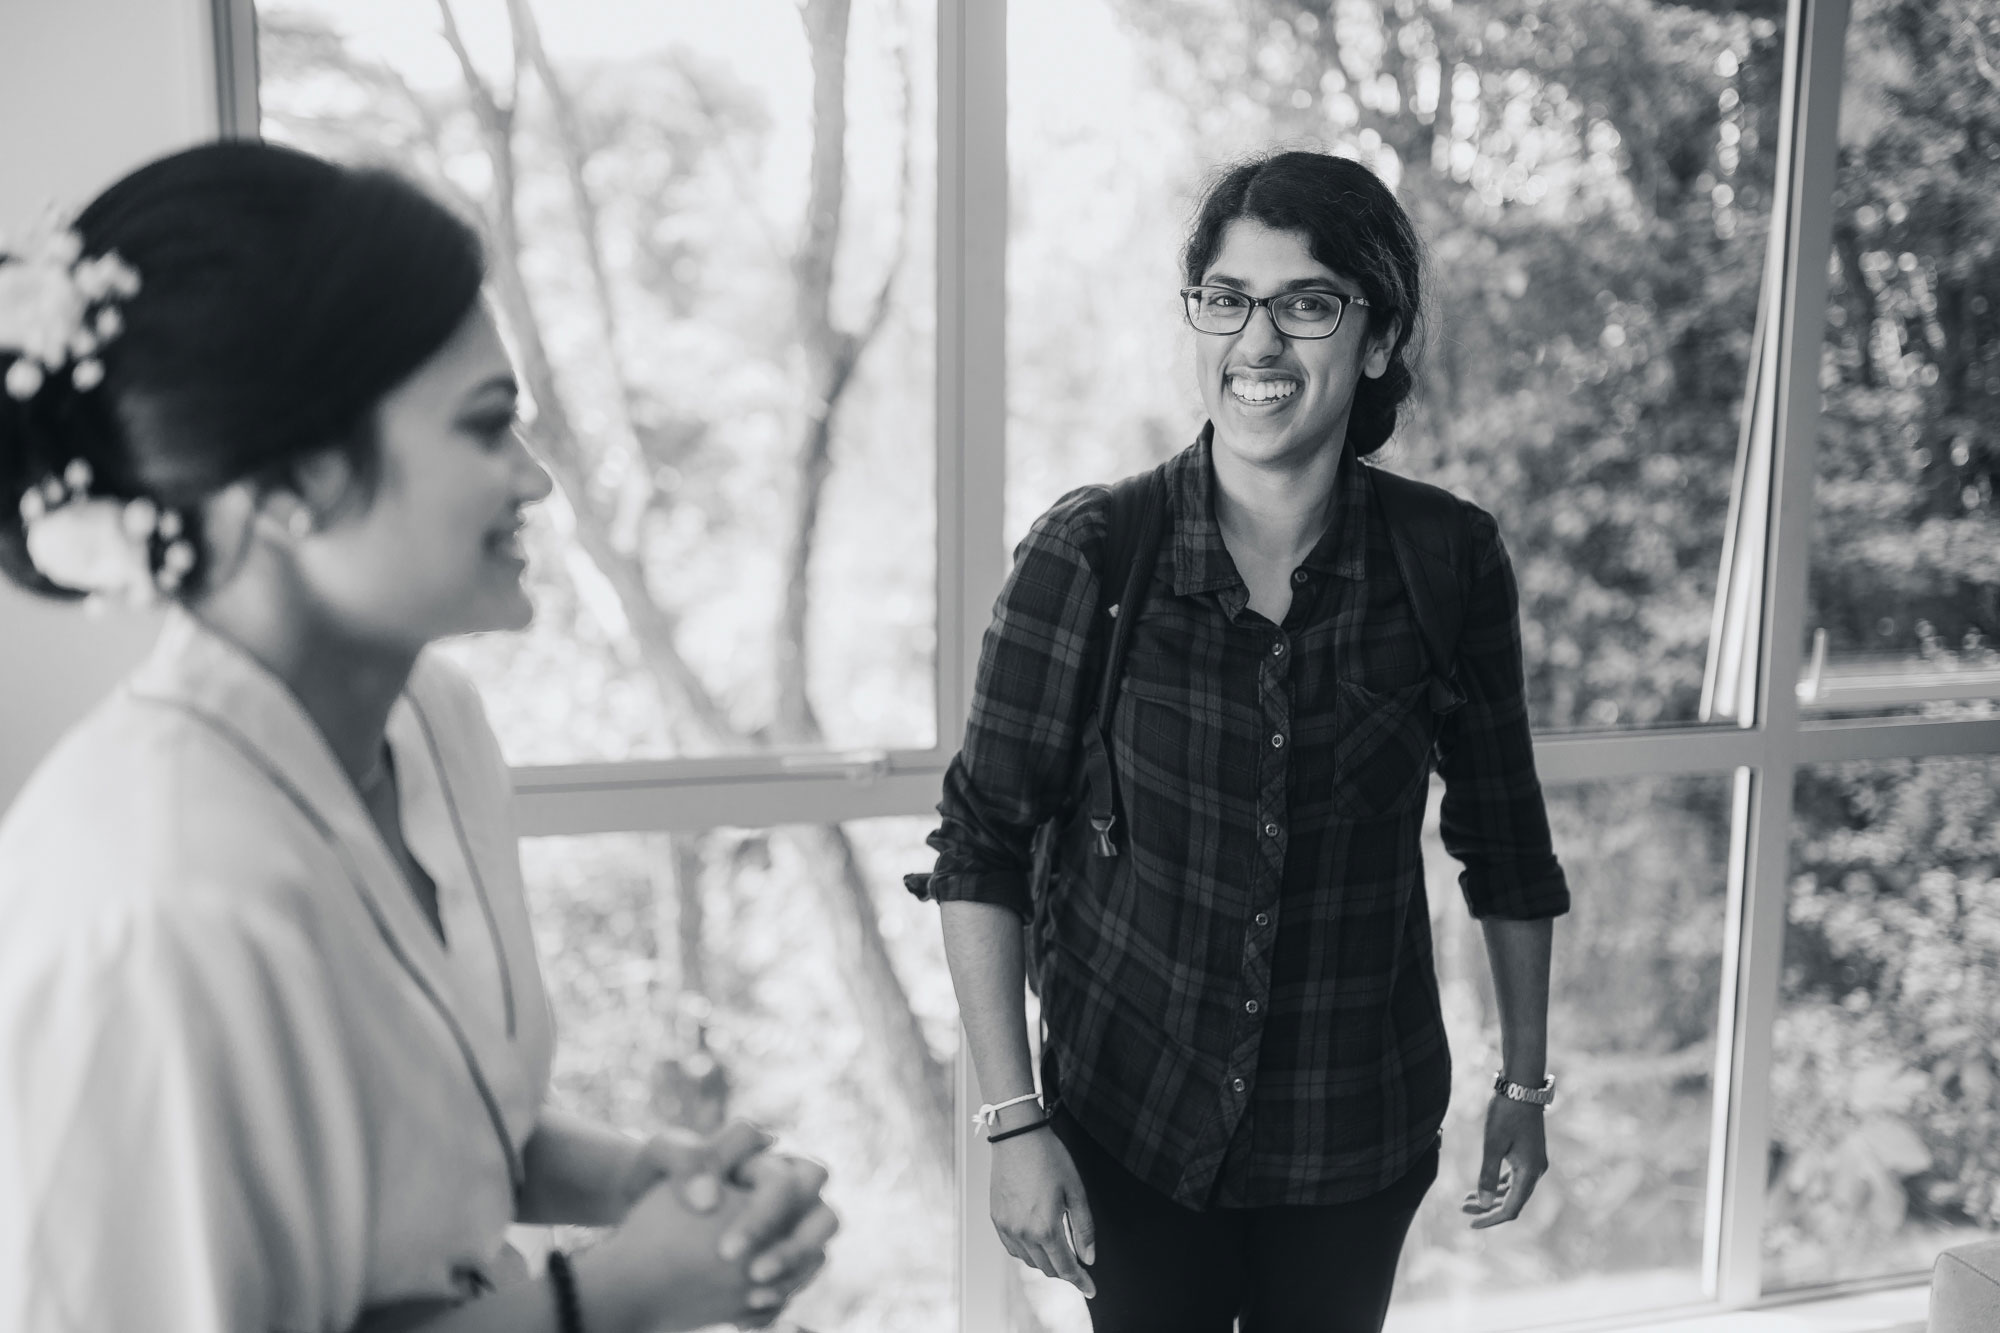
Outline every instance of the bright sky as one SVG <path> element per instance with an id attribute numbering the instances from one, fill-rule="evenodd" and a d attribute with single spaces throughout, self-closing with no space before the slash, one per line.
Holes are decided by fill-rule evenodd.
<path id="1" fill-rule="evenodd" d="M 562 64 L 642 58 L 676 46 L 701 54 L 769 94 L 779 121 L 792 121 L 788 104 L 797 98 L 802 120 L 807 89 L 797 75 L 806 58 L 795 0 L 543 0 L 534 9 L 552 58 Z M 1133 112 L 1142 77 L 1106 5 L 1075 0 L 1014 0 L 1010 5 L 1010 97 L 1033 104 L 1051 124 L 1098 124 Z M 348 36 L 358 51 L 383 59 L 418 86 L 443 87 L 457 82 L 456 64 L 439 35 L 435 0 L 262 0 L 260 7 L 314 13 Z M 504 0 L 455 0 L 454 13 L 476 60 L 488 71 L 505 70 L 510 54 Z M 863 1 L 856 9 L 883 8 L 899 0 Z"/>
<path id="2" fill-rule="evenodd" d="M 551 56 L 560 62 L 610 60 L 649 55 L 677 44 L 711 56 L 754 83 L 759 66 L 784 68 L 798 51 L 786 50 L 774 61 L 773 43 L 801 43 L 795 0 L 591 0 L 587 3 L 536 4 L 535 13 Z M 387 59 L 420 85 L 442 86 L 456 81 L 450 53 L 437 36 L 438 17 L 435 5 L 424 0 L 278 0 L 262 7 L 317 13 L 351 36 L 362 49 Z M 475 57 L 490 68 L 505 65 L 508 54 L 506 7 L 500 0 L 457 0 L 453 11 Z"/>

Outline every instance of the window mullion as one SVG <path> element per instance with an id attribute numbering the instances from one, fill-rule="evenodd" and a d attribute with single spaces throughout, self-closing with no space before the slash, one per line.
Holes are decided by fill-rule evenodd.
<path id="1" fill-rule="evenodd" d="M 979 645 L 1007 566 L 1003 533 L 1006 468 L 1006 251 L 1009 217 L 1006 104 L 1007 7 L 1003 0 L 938 0 L 939 211 L 938 266 L 940 545 L 939 636 L 939 748 L 945 756 L 955 751 L 969 710 Z M 962 1333 L 1009 1333 L 1015 1278 L 987 1216 L 987 1148 L 969 1133 L 970 1116 L 979 1099 L 962 1037 L 956 1072 L 959 1233 L 959 1325 Z"/>
<path id="2" fill-rule="evenodd" d="M 1814 466 L 1820 402 L 1819 357 L 1824 320 L 1847 0 L 1793 0 L 1790 9 L 1781 160 L 1783 212 L 1772 219 L 1784 232 L 1784 259 L 1776 321 L 1776 363 L 1769 544 L 1756 679 L 1761 754 L 1747 805 L 1748 829 L 1741 840 L 1745 893 L 1732 930 L 1738 931 L 1731 1030 L 1719 1034 L 1730 1058 L 1725 1167 L 1709 1281 L 1714 1294 L 1725 1306 L 1746 1306 L 1762 1294 L 1762 1234 L 1770 1117 L 1769 1078 L 1782 956 L 1794 777 L 1798 762 L 1799 714 L 1797 697 L 1814 498 Z"/>

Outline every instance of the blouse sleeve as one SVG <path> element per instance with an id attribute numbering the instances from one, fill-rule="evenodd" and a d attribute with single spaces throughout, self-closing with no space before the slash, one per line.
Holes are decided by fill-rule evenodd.
<path id="1" fill-rule="evenodd" d="M 92 922 L 24 957 L 13 949 L 0 988 L 0 1177 L 19 1172 L 11 1210 L 24 1234 L 0 1238 L 15 1273 L 0 1272 L 0 1316 L 14 1302 L 18 1328 L 38 1333 L 132 1328 L 157 1333 L 251 1333 L 348 1324 L 361 1309 L 367 1219 L 365 1141 L 358 1097 L 318 953 L 299 925 L 270 906 L 180 901 L 129 908 L 119 919 Z"/>

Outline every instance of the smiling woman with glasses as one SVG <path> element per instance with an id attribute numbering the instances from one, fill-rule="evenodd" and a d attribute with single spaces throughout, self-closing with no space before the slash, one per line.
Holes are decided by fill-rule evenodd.
<path id="1" fill-rule="evenodd" d="M 1390 439 L 1416 383 L 1411 362 L 1423 288 L 1420 247 L 1407 215 L 1384 184 L 1355 161 L 1291 151 L 1240 165 L 1217 180 L 1200 206 L 1184 255 L 1183 305 L 1208 422 L 1191 446 L 1143 478 L 1072 492 L 1039 519 L 1022 544 L 984 647 L 966 739 L 945 780 L 935 870 L 910 886 L 941 903 L 945 943 L 993 1146 L 991 1215 L 1012 1254 L 1085 1292 L 1095 1329 L 1153 1333 L 1377 1333 L 1406 1232 L 1435 1175 L 1450 1081 L 1419 846 L 1432 763 L 1446 780 L 1441 825 L 1472 911 L 1484 921 L 1504 1031 L 1479 1180 L 1464 1206 L 1478 1228 L 1515 1218 L 1546 1167 L 1542 1112 L 1554 1098 L 1544 1050 L 1552 921 L 1570 901 L 1551 843 L 1527 729 L 1515 582 L 1493 519 L 1470 503 L 1361 463 Z M 1037 1098 L 1021 991 L 1031 966 L 1046 1030 Z"/>

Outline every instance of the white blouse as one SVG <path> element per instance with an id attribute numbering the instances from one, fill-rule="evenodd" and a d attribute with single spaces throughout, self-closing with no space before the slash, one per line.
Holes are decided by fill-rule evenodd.
<path id="1" fill-rule="evenodd" d="M 388 725 L 408 848 L 437 884 L 442 944 L 344 772 L 296 699 L 259 664 L 185 615 L 174 616 L 148 663 L 59 744 L 0 823 L 0 1333 L 341 1331 L 376 1302 L 467 1293 L 495 1262 L 521 1181 L 521 1154 L 545 1097 L 554 1036 L 524 906 L 506 768 L 472 687 L 433 654 L 422 658 Z"/>

